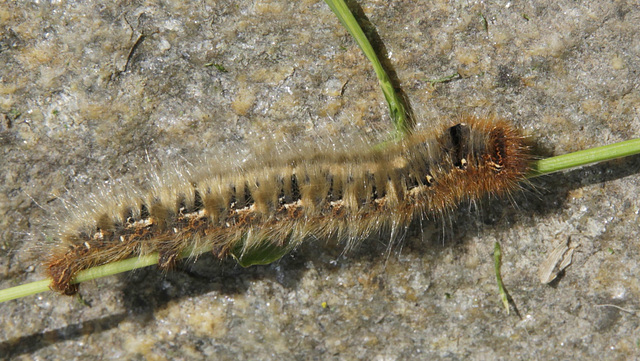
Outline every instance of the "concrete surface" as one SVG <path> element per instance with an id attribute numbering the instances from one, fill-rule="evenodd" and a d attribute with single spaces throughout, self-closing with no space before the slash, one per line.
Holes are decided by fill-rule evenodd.
<path id="1" fill-rule="evenodd" d="M 50 292 L 0 304 L 0 358 L 21 360 L 190 359 L 250 360 L 563 359 L 634 359 L 640 354 L 639 212 L 640 158 L 634 157 L 537 179 L 512 199 L 488 200 L 478 207 L 466 205 L 444 222 L 413 225 L 402 245 L 388 255 L 385 238 L 367 240 L 359 250 L 343 256 L 341 249 L 316 239 L 273 265 L 245 269 L 207 257 L 166 275 L 153 268 L 85 283 L 80 291 L 89 306 Z M 386 106 L 368 62 L 323 1 L 186 1 L 102 2 L 60 1 L 0 2 L 0 288 L 41 279 L 43 233 L 60 196 L 78 199 L 101 183 L 117 179 L 138 179 L 149 158 L 189 161 L 211 152 L 241 154 L 267 138 L 280 142 L 315 139 L 342 133 L 376 135 L 390 129 Z M 388 59 L 422 126 L 461 114 L 494 115 L 510 119 L 537 141 L 539 156 L 563 153 L 640 136 L 640 8 L 635 1 L 581 2 L 562 0 L 537 2 L 359 1 L 362 10 L 388 53 Z M 537 269 L 553 248 L 570 237 L 576 249 L 572 265 L 550 286 L 538 282 Z M 499 300 L 493 272 L 492 249 L 497 240 L 503 245 L 503 278 L 519 312 L 507 315 Z M 457 72 L 463 76 L 451 82 L 432 85 L 428 82 Z"/>

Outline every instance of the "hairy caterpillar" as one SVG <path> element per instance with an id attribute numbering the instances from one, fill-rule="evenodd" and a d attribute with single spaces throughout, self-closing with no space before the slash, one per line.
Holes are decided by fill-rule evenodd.
<path id="1" fill-rule="evenodd" d="M 370 147 L 366 152 L 351 152 L 347 149 L 294 154 L 279 159 L 257 160 L 228 171 L 220 171 L 214 163 L 197 172 L 189 171 L 175 173 L 167 180 L 159 179 L 151 184 L 147 190 L 110 194 L 108 205 L 89 202 L 89 208 L 73 214 L 58 235 L 61 245 L 55 249 L 46 266 L 52 281 L 51 288 L 69 295 L 77 293 L 77 286 L 70 283 L 77 272 L 101 264 L 153 252 L 159 252 L 159 266 L 164 269 L 172 268 L 182 251 L 195 244 L 212 246 L 215 256 L 222 258 L 234 250 L 243 254 L 266 244 L 286 250 L 293 248 L 310 235 L 346 239 L 348 247 L 376 230 L 389 230 L 392 236 L 417 216 L 431 216 L 448 211 L 464 200 L 475 200 L 487 194 L 501 194 L 513 190 L 528 170 L 528 149 L 521 135 L 504 121 L 467 119 L 434 134 L 423 132 L 417 133 L 398 143 L 384 148 Z"/>

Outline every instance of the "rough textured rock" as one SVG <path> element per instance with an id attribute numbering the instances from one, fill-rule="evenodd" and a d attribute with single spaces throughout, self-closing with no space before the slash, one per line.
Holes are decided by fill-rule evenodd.
<path id="1" fill-rule="evenodd" d="M 465 206 L 442 222 L 415 222 L 402 245 L 388 254 L 385 238 L 367 240 L 357 251 L 343 256 L 341 248 L 316 239 L 273 265 L 244 269 L 206 257 L 166 275 L 152 268 L 83 284 L 82 294 L 91 307 L 49 292 L 0 305 L 0 357 L 20 359 L 278 359 L 629 359 L 640 352 L 639 199 L 638 156 L 536 179 L 514 198 Z M 0 9 L 0 282 L 2 288 L 42 279 L 39 263 L 44 230 L 59 196 L 80 198 L 98 184 L 116 179 L 137 179 L 149 160 L 189 161 L 212 153 L 242 154 L 258 144 L 319 139 L 342 133 L 377 136 L 390 128 L 387 109 L 370 65 L 323 1 L 262 0 L 251 2 L 223 1 L 180 2 L 5 2 Z M 359 1 L 362 11 L 386 50 L 388 59 L 422 126 L 461 114 L 490 115 L 508 118 L 536 139 L 541 157 L 631 139 L 640 135 L 640 9 L 631 1 L 604 2 L 540 1 L 535 4 L 401 1 Z M 540 285 L 536 270 L 553 248 L 570 237 L 576 248 L 572 265 L 551 285 Z M 504 252 L 503 279 L 521 315 L 506 314 L 497 295 L 491 250 L 498 240 Z M 428 82 L 457 72 L 462 76 L 446 84 Z"/>

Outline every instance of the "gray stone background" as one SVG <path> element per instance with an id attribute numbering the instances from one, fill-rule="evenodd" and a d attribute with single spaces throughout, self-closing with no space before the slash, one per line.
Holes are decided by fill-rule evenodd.
<path id="1" fill-rule="evenodd" d="M 288 360 L 293 359 L 395 360 L 414 359 L 633 359 L 640 353 L 639 224 L 640 158 L 633 157 L 536 179 L 511 199 L 489 200 L 477 206 L 465 205 L 443 222 L 414 224 L 402 245 L 387 255 L 385 236 L 368 240 L 356 251 L 343 256 L 341 248 L 315 239 L 275 264 L 245 269 L 207 257 L 165 275 L 154 267 L 86 283 L 80 290 L 90 306 L 50 292 L 0 304 L 0 359 Z M 41 279 L 43 231 L 60 196 L 77 199 L 111 179 L 138 179 L 149 158 L 187 161 L 212 152 L 240 154 L 262 142 L 313 141 L 339 134 L 379 135 L 390 129 L 388 112 L 371 67 L 323 1 L 258 0 L 249 2 L 204 0 L 195 2 L 167 1 L 82 2 L 78 1 L 0 1 L 0 288 Z M 557 0 L 536 2 L 360 1 L 361 9 L 376 33 L 422 127 L 464 114 L 493 115 L 510 119 L 538 142 L 538 155 L 560 154 L 640 136 L 640 8 L 636 1 L 588 2 Z M 548 286 L 539 283 L 536 270 L 554 246 L 569 239 L 577 247 L 573 262 L 561 278 Z M 519 310 L 507 315 L 497 294 L 492 257 L 494 241 L 503 244 L 503 279 Z M 459 72 L 462 77 L 451 82 L 432 85 L 427 81 Z"/>

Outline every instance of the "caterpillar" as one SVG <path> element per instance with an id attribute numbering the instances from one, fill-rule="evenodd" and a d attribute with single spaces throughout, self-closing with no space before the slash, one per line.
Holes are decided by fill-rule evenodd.
<path id="1" fill-rule="evenodd" d="M 144 189 L 107 190 L 89 200 L 86 205 L 70 213 L 55 234 L 57 243 L 45 265 L 53 289 L 67 295 L 75 294 L 79 287 L 71 282 L 79 271 L 118 260 L 158 252 L 160 269 L 173 268 L 183 251 L 195 245 L 208 245 L 221 260 L 229 255 L 247 254 L 266 245 L 288 252 L 311 235 L 321 238 L 334 237 L 345 242 L 348 250 L 373 232 L 389 232 L 392 239 L 416 217 L 431 217 L 448 212 L 464 201 L 478 199 L 487 195 L 502 195 L 515 189 L 528 171 L 530 151 L 522 134 L 505 121 L 467 117 L 440 130 L 417 132 L 396 143 L 384 146 L 353 150 L 348 147 L 293 151 L 289 154 L 246 162 L 226 170 L 213 162 L 197 168 L 173 171 L 155 179 Z"/>

